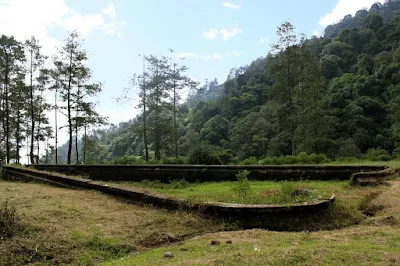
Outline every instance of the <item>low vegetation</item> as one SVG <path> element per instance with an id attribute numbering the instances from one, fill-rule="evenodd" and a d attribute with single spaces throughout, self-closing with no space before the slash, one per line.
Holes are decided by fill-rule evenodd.
<path id="1" fill-rule="evenodd" d="M 155 181 L 145 180 L 141 182 L 134 182 L 118 181 L 114 182 L 104 181 L 102 183 L 107 184 L 111 184 L 123 187 L 128 187 L 143 188 L 144 190 L 156 192 L 174 197 L 187 199 L 193 202 L 222 202 L 252 204 L 289 204 L 323 198 L 328 198 L 337 192 L 341 193 L 345 193 L 352 190 L 347 181 L 281 181 L 277 182 L 273 181 L 249 181 L 246 174 L 242 172 L 238 174 L 238 181 L 232 182 L 228 181 L 220 182 L 190 183 L 184 180 L 175 180 L 168 183 L 163 183 L 159 181 Z"/>
<path id="2" fill-rule="evenodd" d="M 352 265 L 399 265 L 400 261 L 400 227 L 398 222 L 400 218 L 400 211 L 396 194 L 400 192 L 400 181 L 392 181 L 389 187 L 373 188 L 351 188 L 347 191 L 337 192 L 341 201 L 333 207 L 339 209 L 348 208 L 348 212 L 341 212 L 346 215 L 355 214 L 359 210 L 364 210 L 379 207 L 379 211 L 375 212 L 373 216 L 369 217 L 365 215 L 355 225 L 334 230 L 324 231 L 315 231 L 303 230 L 299 232 L 274 232 L 260 229 L 242 231 L 211 233 L 185 241 L 182 245 L 153 249 L 140 254 L 112 261 L 108 265 Z M 345 217 L 337 217 L 339 212 L 335 211 L 336 219 L 325 219 L 327 224 L 334 223 L 339 219 L 343 221 Z M 174 258 L 164 258 L 163 254 L 168 251 L 174 254 Z"/>
<path id="3" fill-rule="evenodd" d="M 10 205 L 7 200 L 2 204 L 0 206 L 0 239 L 7 238 L 14 236 L 22 227 L 19 216 L 17 215 L 15 207 Z"/>
<path id="4" fill-rule="evenodd" d="M 400 189 L 399 181 L 392 182 L 390 186 L 364 187 L 353 187 L 344 182 L 337 181 L 323 182 L 256 182 L 248 180 L 246 172 L 238 174 L 238 182 L 191 184 L 183 180 L 164 184 L 148 181 L 140 183 L 117 183 L 121 185 L 141 185 L 145 189 L 152 185 L 156 190 L 181 195 L 195 191 L 214 195 L 224 191 L 235 198 L 246 198 L 255 193 L 272 189 L 289 195 L 301 188 L 318 191 L 327 191 L 335 193 L 339 200 L 324 213 L 302 217 L 267 217 L 236 224 L 232 221 L 212 220 L 193 214 L 177 211 L 171 211 L 128 203 L 97 192 L 57 188 L 44 185 L 0 181 L 0 202 L 9 199 L 9 206 L 15 206 L 19 217 L 27 229 L 0 240 L 0 265 L 50 264 L 95 265 L 108 261 L 113 265 L 175 265 L 212 264 L 231 265 L 244 264 L 255 265 L 268 258 L 269 254 L 280 253 L 282 257 L 270 259 L 270 264 L 297 265 L 298 263 L 311 264 L 317 258 L 323 265 L 340 261 L 342 257 L 349 257 L 349 261 L 354 261 L 353 254 L 361 254 L 375 249 L 375 243 L 379 243 L 379 248 L 374 254 L 360 260 L 362 264 L 376 262 L 388 265 L 398 262 L 395 251 L 399 233 L 398 222 L 400 210 L 394 203 Z M 215 232 L 236 229 L 249 226 L 272 228 L 281 231 L 295 231 L 299 233 L 281 232 L 270 232 L 262 230 L 236 231 L 221 233 Z M 356 247 L 344 246 L 342 242 L 330 242 L 325 239 L 339 239 L 340 234 Z M 175 258 L 163 258 L 164 251 L 173 251 Z M 309 256 L 313 247 L 315 256 Z M 359 234 L 363 236 L 361 242 Z M 210 246 L 211 241 L 216 244 Z"/>
<path id="5" fill-rule="evenodd" d="M 71 265 L 97 265 L 105 260 L 116 259 L 132 254 L 137 254 L 147 249 L 181 242 L 182 240 L 206 233 L 225 230 L 225 224 L 206 219 L 194 214 L 182 212 L 176 212 L 128 203 L 102 194 L 97 192 L 89 191 L 65 189 L 39 184 L 0 181 L 0 203 L 8 199 L 7 212 L 7 217 L 14 213 L 14 206 L 17 212 L 19 219 L 24 225 L 24 230 L 14 234 L 7 234 L 11 237 L 0 238 L 0 265 L 4 266 L 25 265 L 29 264 L 50 265 L 66 264 Z"/>

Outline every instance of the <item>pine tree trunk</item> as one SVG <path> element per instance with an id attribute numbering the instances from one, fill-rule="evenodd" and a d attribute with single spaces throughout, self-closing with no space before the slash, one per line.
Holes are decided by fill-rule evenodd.
<path id="1" fill-rule="evenodd" d="M 157 90 L 157 100 L 155 114 L 155 125 L 156 123 L 155 130 L 155 158 L 156 160 L 160 160 L 161 159 L 160 150 L 160 134 L 159 117 L 159 112 L 158 95 L 158 88 Z"/>
<path id="2" fill-rule="evenodd" d="M 43 91 L 41 91 L 40 99 L 38 105 L 38 111 L 37 113 L 38 117 L 37 134 L 37 164 L 39 164 L 40 152 L 40 136 L 41 124 L 42 114 L 43 110 L 42 107 Z"/>
<path id="3" fill-rule="evenodd" d="M 87 126 L 85 122 L 84 131 L 84 142 L 83 157 L 83 163 L 86 164 L 86 153 L 87 137 Z"/>
<path id="4" fill-rule="evenodd" d="M 67 164 L 70 165 L 71 163 L 71 157 L 72 147 L 73 135 L 72 137 L 73 130 L 72 126 L 71 107 L 71 92 L 72 72 L 72 50 L 70 54 L 69 71 L 69 75 L 67 93 L 67 109 L 69 136 L 68 155 L 67 160 Z"/>
<path id="5" fill-rule="evenodd" d="M 146 90 L 145 71 L 145 57 L 143 57 L 143 88 L 142 92 L 143 96 L 142 95 L 143 107 L 143 135 L 145 150 L 145 160 L 148 161 L 149 161 L 148 141 L 147 138 L 147 123 L 146 104 Z"/>
<path id="6" fill-rule="evenodd" d="M 34 138 L 35 126 L 34 107 L 34 100 L 33 81 L 33 61 L 32 63 L 33 57 L 33 52 L 31 49 L 30 54 L 30 59 L 31 57 L 30 66 L 30 97 L 31 125 L 31 134 L 30 153 L 30 161 L 33 165 L 34 161 Z"/>
<path id="7" fill-rule="evenodd" d="M 57 95 L 58 91 L 57 88 L 56 86 L 55 93 L 55 162 L 56 166 L 58 163 L 58 133 L 57 116 L 58 107 L 57 100 Z M 55 85 L 57 86 L 59 84 Z"/>
<path id="8" fill-rule="evenodd" d="M 80 163 L 79 162 L 79 158 L 78 143 L 78 127 L 76 124 L 75 129 L 75 144 L 76 148 L 75 146 L 76 154 L 76 164 Z"/>
<path id="9" fill-rule="evenodd" d="M 287 73 L 287 83 L 289 107 L 289 125 L 291 144 L 291 153 L 294 157 L 296 155 L 295 148 L 294 135 L 293 112 L 293 106 L 291 89 L 291 85 L 290 66 L 290 52 L 288 49 Z"/>
<path id="10" fill-rule="evenodd" d="M 36 164 L 39 164 L 40 150 L 40 135 L 41 119 L 41 112 L 39 109 L 38 116 L 37 135 L 37 149 Z"/>
<path id="11" fill-rule="evenodd" d="M 48 139 L 47 137 L 46 150 L 46 166 L 48 163 L 48 150 L 49 146 Z"/>
<path id="12" fill-rule="evenodd" d="M 173 90 L 173 121 L 174 135 L 175 153 L 175 157 L 177 160 L 178 156 L 178 134 L 177 130 L 176 111 L 176 73 L 176 69 L 175 60 L 174 63 L 174 71 Z"/>
<path id="13" fill-rule="evenodd" d="M 9 116 L 9 83 L 8 79 L 9 71 L 9 58 L 7 52 L 5 54 L 6 61 L 5 70 L 5 106 L 6 126 L 6 161 L 8 165 L 10 162 L 10 135 Z"/>
<path id="14" fill-rule="evenodd" d="M 157 160 L 161 160 L 160 147 L 160 131 L 159 118 L 159 114 L 160 92 L 160 87 L 158 84 L 156 87 L 156 101 L 155 120 L 155 159 Z M 159 79 L 158 66 L 158 65 L 157 66 L 156 75 Z"/>
<path id="15" fill-rule="evenodd" d="M 15 133 L 16 141 L 16 163 L 19 163 L 20 161 L 20 115 L 21 117 L 20 111 L 20 107 L 18 103 L 17 105 L 17 109 L 16 126 L 16 135 Z"/>
<path id="16" fill-rule="evenodd" d="M 29 120 L 28 122 L 27 120 L 25 125 L 27 130 L 26 131 L 25 137 L 26 139 L 26 148 L 27 162 L 32 164 L 32 162 L 30 162 L 30 140 L 29 138 L 31 134 L 30 133 L 28 129 L 29 127 Z"/>
<path id="17" fill-rule="evenodd" d="M 144 96 L 143 105 L 143 134 L 144 138 L 145 154 L 145 160 L 148 161 L 149 161 L 149 152 L 148 148 L 147 131 L 147 122 L 146 105 L 146 100 Z"/>
<path id="18" fill-rule="evenodd" d="M 78 83 L 77 100 L 76 106 L 75 123 L 75 142 L 76 160 L 76 164 L 80 163 L 79 162 L 79 158 L 78 143 L 78 113 L 80 92 L 79 83 Z"/>

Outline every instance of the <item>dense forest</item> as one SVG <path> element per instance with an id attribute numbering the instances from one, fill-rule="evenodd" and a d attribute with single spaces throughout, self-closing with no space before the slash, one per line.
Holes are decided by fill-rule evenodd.
<path id="1" fill-rule="evenodd" d="M 368 10 L 360 10 L 354 16 L 348 15 L 339 22 L 326 28 L 324 36 L 306 39 L 288 20 L 279 26 L 277 32 L 277 43 L 273 45 L 270 53 L 253 61 L 249 65 L 233 69 L 222 84 L 215 80 L 206 81 L 202 87 L 186 76 L 187 69 L 171 50 L 169 56 L 143 56 L 143 72 L 133 75 L 130 86 L 119 100 L 128 102 L 133 89 L 138 91 L 140 115 L 127 122 L 99 129 L 98 124 L 104 124 L 105 120 L 94 111 L 93 104 L 83 99 L 83 95 L 93 95 L 101 89 L 101 84 L 87 84 L 91 71 L 80 66 L 79 60 L 87 60 L 86 56 L 71 51 L 76 35 L 72 34 L 64 48 L 65 60 L 54 60 L 55 69 L 41 70 L 40 60 L 30 54 L 29 42 L 23 45 L 8 37 L 3 36 L 0 45 L 0 66 L 2 87 L 0 112 L 2 128 L 0 155 L 4 158 L 14 158 L 17 163 L 20 155 L 18 148 L 21 142 L 30 139 L 32 143 L 29 147 L 38 147 L 40 141 L 45 141 L 51 133 L 46 118 L 40 115 L 45 108 L 52 108 L 64 113 L 68 118 L 69 141 L 56 150 L 53 146 L 41 159 L 42 163 L 157 163 L 204 163 L 219 164 L 236 163 L 244 160 L 253 163 L 270 163 L 270 158 L 312 155 L 323 160 L 337 160 L 341 158 L 359 158 L 375 153 L 385 160 L 400 153 L 400 7 L 399 0 L 390 0 L 383 4 L 376 3 Z M 64 105 L 55 107 L 40 100 L 41 89 L 58 90 L 54 94 L 60 96 Z M 32 76 L 32 64 L 34 70 L 39 69 L 34 85 L 26 83 L 20 75 Z M 19 97 L 24 98 L 27 103 L 10 110 L 10 101 L 20 102 Z M 77 61 L 75 70 L 67 66 L 69 58 Z M 31 124 L 24 126 L 21 122 L 21 115 L 27 117 Z M 182 102 L 181 96 L 189 90 L 189 97 Z M 20 69 L 18 65 L 30 63 L 31 67 Z M 80 130 L 84 132 L 83 136 L 76 134 Z M 18 52 L 25 49 L 20 58 Z M 32 98 L 32 86 L 36 96 Z"/>

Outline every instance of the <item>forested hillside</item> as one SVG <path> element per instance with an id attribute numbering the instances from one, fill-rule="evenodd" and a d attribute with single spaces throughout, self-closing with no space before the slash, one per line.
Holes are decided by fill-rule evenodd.
<path id="1" fill-rule="evenodd" d="M 179 104 L 171 89 L 188 88 L 187 80 L 184 76 L 185 68 L 181 68 L 182 72 L 176 71 L 177 63 L 165 58 L 147 58 L 148 67 L 134 79 L 141 92 L 141 115 L 129 122 L 94 132 L 89 136 L 86 144 L 87 162 L 108 162 L 125 156 L 124 162 L 133 162 L 136 155 L 146 160 L 146 145 L 150 159 L 162 159 L 181 156 L 189 157 L 189 163 L 226 163 L 251 157 L 259 159 L 270 156 L 309 154 L 323 154 L 332 159 L 343 157 L 359 157 L 371 150 L 380 149 L 392 154 L 398 152 L 400 127 L 400 1 L 390 0 L 383 5 L 375 4 L 368 10 L 361 10 L 353 17 L 349 14 L 340 23 L 326 27 L 325 36 L 305 39 L 290 22 L 284 22 L 277 30 L 278 41 L 272 48 L 271 53 L 237 69 L 232 69 L 225 82 L 220 85 L 215 81 L 209 82 L 199 90 L 193 90 L 185 103 Z"/>

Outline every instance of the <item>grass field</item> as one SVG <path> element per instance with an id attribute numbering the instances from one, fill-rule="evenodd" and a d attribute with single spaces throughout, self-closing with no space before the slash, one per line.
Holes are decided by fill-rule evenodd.
<path id="1" fill-rule="evenodd" d="M 240 197 L 239 193 L 240 187 L 239 182 L 217 182 L 195 183 L 189 183 L 179 179 L 168 184 L 164 184 L 156 181 L 132 182 L 103 182 L 101 183 L 115 185 L 121 187 L 130 187 L 141 188 L 146 191 L 150 191 L 179 198 L 184 198 L 192 202 L 222 202 L 235 203 L 258 204 L 289 204 L 297 202 L 301 202 L 319 198 L 328 198 L 333 194 L 342 193 L 346 193 L 352 190 L 348 181 L 307 181 L 295 182 L 283 181 L 279 182 L 269 181 L 249 181 L 249 195 L 245 198 Z M 282 197 L 283 194 L 295 193 L 297 191 L 307 191 L 309 194 L 290 197 Z"/>
<path id="2" fill-rule="evenodd" d="M 377 216 L 367 218 L 360 224 L 337 230 L 310 232 L 305 231 L 296 233 L 286 232 L 273 232 L 265 230 L 252 230 L 229 232 L 210 233 L 186 241 L 181 245 L 173 247 L 154 249 L 135 256 L 116 261 L 111 261 L 106 265 L 400 265 L 400 227 L 398 222 L 400 218 L 400 207 L 398 203 L 400 199 L 400 181 L 392 181 L 390 187 L 385 188 L 379 196 L 373 200 L 373 204 L 384 208 L 375 215 Z M 355 199 L 361 195 L 367 190 L 374 191 L 378 188 L 361 189 L 357 188 L 349 193 L 338 195 L 346 199 Z M 163 258 L 163 253 L 167 251 L 174 253 L 174 258 Z M 213 241 L 218 241 L 220 245 L 209 245 Z M 226 244 L 229 240 L 233 244 Z"/>
<path id="3" fill-rule="evenodd" d="M 397 160 L 385 161 L 364 161 L 346 162 L 339 162 L 335 161 L 324 165 L 384 165 L 396 168 L 400 168 L 400 160 L 396 159 Z"/>
<path id="4" fill-rule="evenodd" d="M 25 231 L 10 239 L 0 239 L 0 265 L 24 265 L 36 262 L 46 265 L 60 264 L 83 265 L 96 265 L 107 259 L 118 258 L 131 254 L 135 254 L 151 247 L 166 245 L 209 232 L 214 232 L 225 229 L 224 224 L 219 224 L 192 214 L 171 211 L 132 204 L 92 191 L 64 189 L 41 184 L 0 181 L 0 204 L 7 200 L 15 207 L 24 225 Z"/>
<path id="5" fill-rule="evenodd" d="M 0 239 L 0 265 L 24 265 L 28 264 L 43 265 L 167 265 L 368 265 L 400 265 L 400 198 L 400 180 L 392 181 L 389 186 L 367 187 L 350 187 L 344 182 L 310 182 L 315 189 L 327 190 L 336 194 L 339 199 L 340 206 L 358 206 L 374 191 L 376 196 L 366 207 L 377 207 L 375 215 L 358 220 L 356 225 L 334 230 L 291 232 L 276 232 L 265 230 L 245 230 L 233 231 L 234 225 L 221 221 L 206 219 L 197 215 L 178 211 L 169 211 L 125 202 L 97 192 L 59 188 L 41 184 L 0 181 L 0 204 L 8 199 L 10 204 L 15 206 L 25 229 L 12 238 Z M 258 191 L 266 190 L 266 184 L 251 184 Z M 167 251 L 173 252 L 174 258 L 164 258 L 163 254 Z M 216 186 L 215 184 L 205 184 L 204 191 Z M 269 184 L 268 188 L 274 188 L 275 184 Z M 333 219 L 324 223 L 336 223 Z M 210 246 L 211 240 L 218 244 Z M 232 187 L 228 187 L 226 191 L 231 192 Z M 175 190 L 171 188 L 159 188 L 166 190 Z M 338 221 L 346 217 L 337 217 Z M 181 192 L 187 188 L 180 188 Z"/>

